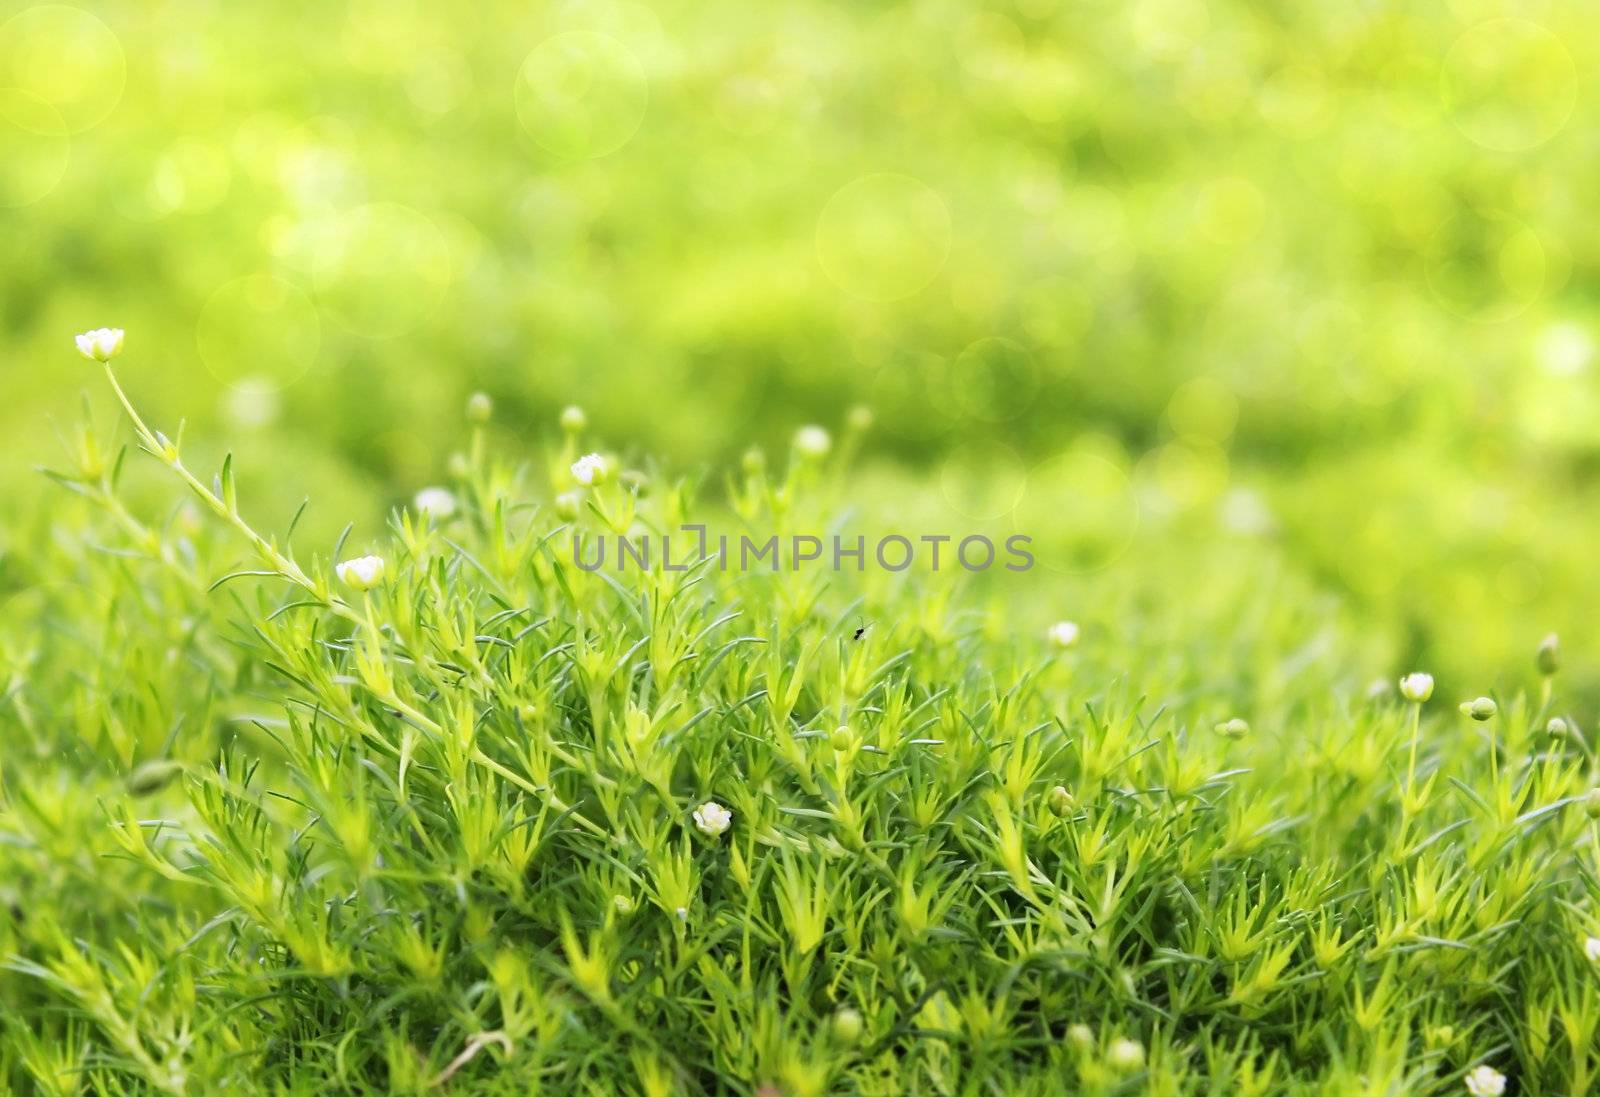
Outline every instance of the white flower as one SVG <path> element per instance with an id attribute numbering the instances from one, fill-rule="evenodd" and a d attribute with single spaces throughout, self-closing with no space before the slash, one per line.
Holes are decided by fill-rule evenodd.
<path id="1" fill-rule="evenodd" d="M 727 831 L 731 823 L 732 812 L 714 801 L 708 801 L 693 811 L 693 820 L 698 829 L 709 836 L 716 837 Z"/>
<path id="2" fill-rule="evenodd" d="M 1136 1070 L 1143 1064 L 1145 1054 L 1143 1046 L 1139 1042 L 1126 1038 L 1119 1037 L 1111 1043 L 1108 1049 L 1108 1059 L 1113 1068 L 1124 1072 Z"/>
<path id="3" fill-rule="evenodd" d="M 820 459 L 826 456 L 831 449 L 832 439 L 827 430 L 817 425 L 808 425 L 801 428 L 795 435 L 794 446 L 801 456 L 811 459 Z"/>
<path id="4" fill-rule="evenodd" d="M 1464 1080 L 1465 1086 L 1471 1097 L 1500 1097 L 1506 1090 L 1506 1077 L 1498 1071 L 1486 1064 L 1481 1064 L 1465 1075 Z"/>
<path id="5" fill-rule="evenodd" d="M 447 519 L 456 513 L 457 502 L 453 493 L 446 488 L 434 486 L 422 489 L 416 495 L 414 501 L 415 508 L 421 514 L 439 520 Z"/>
<path id="6" fill-rule="evenodd" d="M 1592 936 L 1588 936 L 1585 941 L 1584 946 L 1584 951 L 1588 960 L 1592 962 L 1600 962 L 1600 937 Z"/>
<path id="7" fill-rule="evenodd" d="M 75 340 L 77 348 L 85 358 L 102 362 L 107 362 L 121 352 L 124 340 L 124 330 L 119 328 L 99 328 L 77 335 Z"/>
<path id="8" fill-rule="evenodd" d="M 604 457 L 597 453 L 590 453 L 581 457 L 571 465 L 570 471 L 575 481 L 585 486 L 592 486 L 605 482 L 608 470 L 608 466 Z"/>
<path id="9" fill-rule="evenodd" d="M 1430 698 L 1434 688 L 1434 680 L 1431 675 L 1419 672 L 1412 672 L 1399 680 L 1399 688 L 1402 695 L 1407 701 L 1421 703 L 1426 701 Z"/>
<path id="10" fill-rule="evenodd" d="M 1047 632 L 1048 641 L 1055 647 L 1064 650 L 1073 646 L 1077 643 L 1080 635 L 1080 627 L 1073 621 L 1060 621 L 1050 626 Z"/>
<path id="11" fill-rule="evenodd" d="M 564 431 L 573 434 L 581 433 L 587 425 L 587 416 L 581 407 L 573 405 L 564 408 L 560 415 L 560 425 Z"/>
<path id="12" fill-rule="evenodd" d="M 383 581 L 386 570 L 386 564 L 382 556 L 368 555 L 341 562 L 336 567 L 336 574 L 341 581 L 357 590 L 365 591 L 374 588 Z"/>

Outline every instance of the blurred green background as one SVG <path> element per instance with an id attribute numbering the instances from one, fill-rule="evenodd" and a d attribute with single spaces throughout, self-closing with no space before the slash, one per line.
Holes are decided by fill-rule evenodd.
<path id="1" fill-rule="evenodd" d="M 1149 589 L 1177 600 L 1221 567 L 1257 568 L 1264 553 L 1348 601 L 1396 670 L 1423 659 L 1476 692 L 1525 662 L 1544 631 L 1562 629 L 1575 664 L 1600 653 L 1585 632 L 1599 602 L 1600 400 L 1595 361 L 1600 15 L 1586 5 L 1475 0 L 1397 5 L 1202 0 L 796 3 L 222 3 L 0 5 L 0 429 L 6 432 L 0 546 L 12 585 L 27 582 L 27 544 L 54 497 L 33 466 L 53 461 L 84 390 L 110 422 L 100 378 L 72 351 L 72 334 L 104 323 L 129 330 L 123 376 L 156 422 L 184 420 L 200 454 L 234 448 L 254 512 L 282 519 L 309 492 L 315 531 L 366 523 L 444 474 L 468 392 L 491 392 L 502 444 L 535 454 L 563 404 L 581 403 L 606 444 L 680 468 L 731 463 L 752 442 L 780 448 L 803 422 L 838 425 L 857 403 L 875 410 L 855 498 L 863 510 L 909 504 L 932 523 L 1008 522 L 1049 542 L 1096 530 L 1089 555 L 1072 556 L 1060 602 L 1089 597 L 1104 569 L 1149 573 Z"/>

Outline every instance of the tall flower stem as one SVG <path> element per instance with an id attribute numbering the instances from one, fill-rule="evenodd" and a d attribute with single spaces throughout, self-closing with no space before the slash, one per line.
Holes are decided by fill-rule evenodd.
<path id="1" fill-rule="evenodd" d="M 109 383 L 120 404 L 129 417 L 144 448 L 168 466 L 206 506 L 244 537 L 260 557 L 282 577 L 307 592 L 312 598 L 338 615 L 358 624 L 363 622 L 363 615 L 307 575 L 297 563 L 251 527 L 229 502 L 199 480 L 183 463 L 177 447 L 163 435 L 150 429 L 122 388 L 110 363 L 103 364 Z"/>

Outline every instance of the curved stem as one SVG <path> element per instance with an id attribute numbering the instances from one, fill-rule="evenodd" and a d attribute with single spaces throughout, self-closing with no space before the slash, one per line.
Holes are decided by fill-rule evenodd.
<path id="1" fill-rule="evenodd" d="M 357 623 L 363 622 L 363 616 L 341 599 L 331 594 L 303 571 L 298 564 L 256 531 L 227 503 L 189 471 L 182 461 L 175 446 L 148 427 L 120 385 L 110 364 L 103 363 L 106 375 L 112 389 L 134 426 L 144 447 L 165 464 L 215 513 L 246 539 L 260 556 L 285 579 L 306 591 L 318 602 L 340 616 Z"/>

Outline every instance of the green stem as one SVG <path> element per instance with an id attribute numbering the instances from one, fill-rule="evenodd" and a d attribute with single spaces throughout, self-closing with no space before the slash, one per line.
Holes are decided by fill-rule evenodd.
<path id="1" fill-rule="evenodd" d="M 362 623 L 363 616 L 339 598 L 328 593 L 293 561 L 258 533 L 234 510 L 188 470 L 172 445 L 147 426 L 120 385 L 109 363 L 103 363 L 110 386 L 130 419 L 145 448 L 165 464 L 217 515 L 230 525 L 249 542 L 261 558 L 267 562 L 285 579 L 306 591 L 320 604 L 324 605 L 338 615 L 356 623 Z"/>

